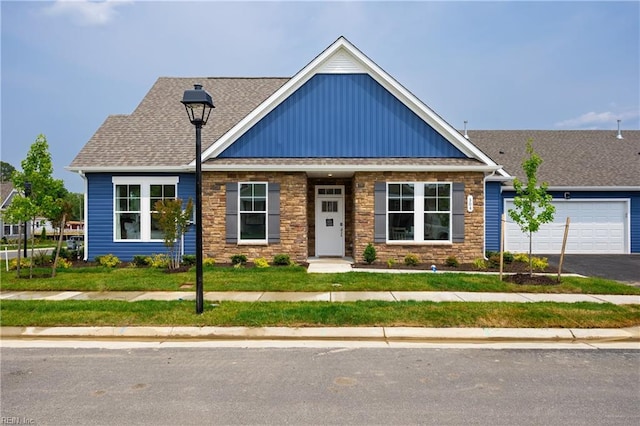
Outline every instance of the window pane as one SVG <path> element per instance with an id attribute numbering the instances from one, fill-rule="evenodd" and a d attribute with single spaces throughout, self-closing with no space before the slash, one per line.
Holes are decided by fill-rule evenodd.
<path id="1" fill-rule="evenodd" d="M 244 240 L 262 240 L 266 239 L 266 215 L 263 213 L 240 213 L 240 238 Z"/>
<path id="2" fill-rule="evenodd" d="M 450 199 L 448 198 L 440 198 L 438 204 L 438 211 L 449 211 L 450 209 Z"/>
<path id="3" fill-rule="evenodd" d="M 448 240 L 450 232 L 450 215 L 447 213 L 425 213 L 424 235 L 424 240 Z"/>
<path id="4" fill-rule="evenodd" d="M 440 196 L 449 197 L 450 195 L 450 184 L 439 184 L 438 187 L 438 195 Z"/>
<path id="5" fill-rule="evenodd" d="M 436 185 L 434 184 L 425 184 L 425 189 L 424 187 L 425 192 L 425 196 L 435 197 L 437 194 Z"/>
<path id="6" fill-rule="evenodd" d="M 266 197 L 266 185 L 264 184 L 253 184 L 254 189 L 254 193 L 253 195 L 257 197 Z"/>
<path id="7" fill-rule="evenodd" d="M 414 215 L 411 213 L 389 213 L 389 240 L 414 240 Z"/>
<path id="8" fill-rule="evenodd" d="M 436 209 L 436 199 L 434 198 L 425 198 L 424 203 L 424 207 L 425 211 L 435 211 Z"/>
<path id="9" fill-rule="evenodd" d="M 241 198 L 240 201 L 240 211 L 253 211 L 253 200 L 250 198 Z"/>
<path id="10" fill-rule="evenodd" d="M 402 211 L 413 211 L 414 209 L 414 202 L 413 198 L 409 199 L 403 199 L 402 202 Z"/>
<path id="11" fill-rule="evenodd" d="M 252 195 L 252 185 L 250 184 L 241 184 L 240 189 L 240 196 L 243 197 L 251 197 Z"/>
<path id="12" fill-rule="evenodd" d="M 176 186 L 174 185 L 165 185 L 164 188 L 164 198 L 175 198 L 176 196 Z"/>
<path id="13" fill-rule="evenodd" d="M 154 198 L 162 198 L 162 185 L 150 185 L 150 196 Z"/>
<path id="14" fill-rule="evenodd" d="M 128 190 L 127 185 L 117 185 L 116 188 L 116 196 L 121 198 L 125 197 L 124 198 L 128 197 Z"/>
<path id="15" fill-rule="evenodd" d="M 402 187 L 402 193 L 403 197 L 406 196 L 413 196 L 414 192 L 413 184 L 403 184 Z"/>
<path id="16" fill-rule="evenodd" d="M 116 215 L 116 239 L 140 239 L 140 214 L 136 213 L 120 213 Z"/>
<path id="17" fill-rule="evenodd" d="M 151 229 L 150 238 L 153 239 L 163 239 L 164 237 L 163 233 L 159 226 L 158 221 L 158 216 L 160 216 L 156 213 L 152 213 L 151 216 Z"/>
<path id="18" fill-rule="evenodd" d="M 258 198 L 254 200 L 254 211 L 266 211 L 266 199 L 264 198 Z"/>
<path id="19" fill-rule="evenodd" d="M 389 199 L 388 202 L 389 207 L 388 208 L 389 211 L 400 211 L 400 200 L 398 199 Z"/>
<path id="20" fill-rule="evenodd" d="M 129 197 L 132 198 L 140 198 L 140 185 L 129 185 Z"/>
<path id="21" fill-rule="evenodd" d="M 398 184 L 389 184 L 388 187 L 388 195 L 390 196 L 394 196 L 399 197 L 400 195 L 400 185 Z"/>
<path id="22" fill-rule="evenodd" d="M 128 211 L 128 201 L 125 197 L 125 199 L 118 199 L 117 202 L 117 207 L 116 207 L 118 211 Z"/>
<path id="23" fill-rule="evenodd" d="M 129 203 L 129 210 L 127 211 L 140 211 L 140 199 L 131 199 Z"/>

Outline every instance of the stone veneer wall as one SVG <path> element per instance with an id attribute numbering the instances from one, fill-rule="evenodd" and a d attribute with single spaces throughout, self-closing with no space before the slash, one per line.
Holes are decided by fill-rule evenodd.
<path id="1" fill-rule="evenodd" d="M 307 260 L 307 178 L 305 173 L 261 172 L 235 172 L 231 173 L 215 172 L 203 172 L 203 250 L 205 258 L 213 258 L 218 262 L 230 262 L 230 257 L 235 254 L 245 254 L 250 261 L 261 256 L 271 262 L 275 254 L 288 254 L 292 261 L 303 262 Z M 266 245 L 258 245 L 230 244 L 226 243 L 226 221 L 225 217 L 226 207 L 226 184 L 230 182 L 259 182 L 280 183 L 280 242 Z"/>
<path id="2" fill-rule="evenodd" d="M 398 182 L 463 182 L 465 186 L 465 204 L 467 195 L 473 195 L 474 201 L 474 211 L 470 213 L 465 209 L 465 238 L 463 243 L 441 244 L 430 244 L 374 243 L 377 254 L 378 262 L 386 262 L 391 257 L 401 264 L 408 253 L 416 254 L 423 263 L 443 263 L 447 257 L 454 256 L 461 262 L 471 262 L 475 259 L 483 256 L 484 234 L 484 173 L 456 173 L 452 172 L 424 173 L 390 172 L 361 172 L 354 175 L 355 219 L 354 260 L 362 263 L 364 250 L 368 243 L 374 242 L 374 183 L 391 181 Z"/>

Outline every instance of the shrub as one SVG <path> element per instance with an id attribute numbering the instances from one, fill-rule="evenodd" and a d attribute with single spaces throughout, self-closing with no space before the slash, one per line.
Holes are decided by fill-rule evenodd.
<path id="1" fill-rule="evenodd" d="M 269 266 L 269 265 L 268 261 L 264 258 L 257 258 L 255 259 L 254 260 L 254 265 L 258 268 L 268 268 Z"/>
<path id="2" fill-rule="evenodd" d="M 48 265 L 51 263 L 51 256 L 43 252 L 34 252 L 33 258 L 34 266 L 38 266 L 40 267 Z"/>
<path id="3" fill-rule="evenodd" d="M 503 259 L 504 263 L 509 264 L 511 264 L 512 263 L 514 259 L 514 255 L 511 253 L 507 251 L 508 252 L 503 252 Z"/>
<path id="4" fill-rule="evenodd" d="M 68 269 L 72 267 L 72 262 L 64 258 L 59 258 L 58 261 L 57 265 L 57 269 Z"/>
<path id="5" fill-rule="evenodd" d="M 215 262 L 216 263 L 214 258 L 204 258 L 203 261 L 203 267 L 211 267 L 215 266 Z"/>
<path id="6" fill-rule="evenodd" d="M 474 268 L 478 270 L 486 270 L 487 268 L 487 262 L 485 259 L 481 258 L 477 258 L 472 263 Z"/>
<path id="7" fill-rule="evenodd" d="M 192 266 L 196 264 L 196 255 L 183 255 L 182 258 L 182 264 L 188 266 Z M 204 265 L 204 261 L 203 259 L 203 263 Z"/>
<path id="8" fill-rule="evenodd" d="M 518 253 L 513 256 L 513 260 L 517 262 L 526 263 L 530 262 L 529 261 L 529 257 L 528 254 L 524 253 Z"/>
<path id="9" fill-rule="evenodd" d="M 448 256 L 445 261 L 445 265 L 451 267 L 457 267 L 459 266 L 459 262 L 457 258 L 454 256 Z"/>
<path id="10" fill-rule="evenodd" d="M 274 256 L 273 263 L 275 265 L 283 266 L 287 266 L 291 264 L 290 256 L 286 254 L 278 254 Z"/>
<path id="11" fill-rule="evenodd" d="M 166 254 L 153 254 L 149 259 L 149 265 L 154 268 L 167 268 L 169 267 L 170 259 L 168 255 Z"/>
<path id="12" fill-rule="evenodd" d="M 376 259 L 377 257 L 375 248 L 370 242 L 366 247 L 363 253 L 363 257 L 366 263 L 369 264 L 373 263 Z"/>
<path id="13" fill-rule="evenodd" d="M 488 259 L 488 267 L 493 268 L 499 268 L 500 264 L 500 258 L 499 253 L 494 253 L 496 254 L 492 254 Z"/>
<path id="14" fill-rule="evenodd" d="M 542 271 L 546 269 L 548 265 L 548 259 L 543 257 L 534 257 L 536 256 L 532 257 L 532 266 L 534 270 L 537 270 Z"/>
<path id="15" fill-rule="evenodd" d="M 112 254 L 105 254 L 107 255 L 103 255 L 97 256 L 95 257 L 95 261 L 101 266 L 108 267 L 112 268 L 117 266 L 121 263 L 120 259 L 116 256 Z"/>
<path id="16" fill-rule="evenodd" d="M 136 267 L 145 267 L 150 265 L 151 259 L 149 256 L 143 255 L 134 255 L 132 262 L 132 264 Z"/>
<path id="17" fill-rule="evenodd" d="M 386 263 L 387 263 L 387 267 L 390 268 L 391 268 L 395 265 L 396 261 L 395 259 L 391 258 L 389 258 Z"/>
<path id="18" fill-rule="evenodd" d="M 405 265 L 410 266 L 416 266 L 419 264 L 420 260 L 418 256 L 414 254 L 410 253 L 405 256 L 404 261 Z"/>
<path id="19" fill-rule="evenodd" d="M 59 254 L 59 258 L 63 258 L 67 260 L 74 260 L 75 257 L 73 252 L 64 247 L 61 247 L 60 250 Z M 54 258 L 56 254 L 56 251 L 54 250 L 51 256 Z"/>
<path id="20" fill-rule="evenodd" d="M 28 258 L 26 258 L 22 257 L 21 259 L 20 257 L 20 268 L 27 268 L 30 266 L 30 262 Z M 18 260 L 19 259 L 15 258 L 9 261 L 9 269 L 12 270 L 16 270 L 18 265 Z"/>
<path id="21" fill-rule="evenodd" d="M 246 255 L 242 254 L 236 254 L 231 256 L 231 261 L 234 266 L 237 265 L 242 265 L 246 264 L 247 260 L 247 259 Z"/>

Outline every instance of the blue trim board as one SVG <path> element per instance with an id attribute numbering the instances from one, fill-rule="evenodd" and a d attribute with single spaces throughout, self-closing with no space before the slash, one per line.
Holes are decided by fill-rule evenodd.
<path id="1" fill-rule="evenodd" d="M 316 74 L 220 154 L 219 158 L 377 158 L 394 157 L 465 158 L 466 156 L 388 91 L 367 74 Z"/>

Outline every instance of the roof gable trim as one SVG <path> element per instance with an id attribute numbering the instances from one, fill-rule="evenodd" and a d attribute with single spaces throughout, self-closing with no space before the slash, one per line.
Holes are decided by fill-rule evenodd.
<path id="1" fill-rule="evenodd" d="M 202 161 L 216 157 L 226 149 L 257 123 L 315 75 L 319 73 L 365 73 L 369 75 L 452 144 L 470 158 L 475 158 L 489 166 L 496 166 L 495 162 L 467 140 L 456 130 L 360 51 L 345 38 L 341 37 L 326 49 L 260 105 L 223 135 L 212 145 L 202 153 Z M 508 176 L 503 170 L 498 170 L 501 175 Z M 189 166 L 196 165 L 194 159 Z"/>

